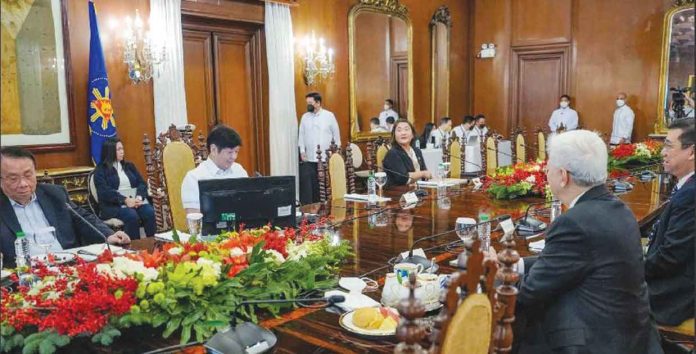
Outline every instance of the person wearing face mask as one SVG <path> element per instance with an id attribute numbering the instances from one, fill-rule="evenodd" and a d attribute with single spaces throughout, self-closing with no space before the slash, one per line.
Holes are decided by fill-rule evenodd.
<path id="1" fill-rule="evenodd" d="M 462 124 L 453 129 L 453 134 L 459 139 L 463 139 L 465 144 L 469 137 L 469 136 L 473 134 L 472 129 L 476 119 L 472 116 L 468 115 L 464 117 Z"/>
<path id="2" fill-rule="evenodd" d="M 181 193 L 182 203 L 186 213 L 187 214 L 200 212 L 199 188 L 198 183 L 199 180 L 234 178 L 241 178 L 248 177 L 248 173 L 240 164 L 235 162 L 237 158 L 242 144 L 241 138 L 237 132 L 231 128 L 224 125 L 218 125 L 209 132 L 206 142 L 208 153 L 208 158 L 186 174 L 181 187 Z"/>
<path id="3" fill-rule="evenodd" d="M 384 109 L 379 115 L 379 125 L 383 127 L 387 127 L 387 117 L 392 117 L 396 121 L 399 117 L 398 113 L 393 109 L 394 103 L 392 99 L 385 99 L 383 109 Z"/>
<path id="4" fill-rule="evenodd" d="M 570 107 L 570 96 L 564 94 L 560 97 L 560 101 L 559 108 L 553 111 L 549 121 L 549 127 L 552 133 L 556 133 L 561 125 L 565 128 L 565 131 L 568 131 L 577 129 L 578 123 L 578 115 L 576 111 Z"/>
<path id="5" fill-rule="evenodd" d="M 323 108 L 321 95 L 317 92 L 311 92 L 306 95 L 307 112 L 303 114 L 300 121 L 298 143 L 300 155 L 300 201 L 303 205 L 319 201 L 319 186 L 317 172 L 318 163 L 316 151 L 319 145 L 322 152 L 328 149 L 332 141 L 339 146 L 341 145 L 339 126 L 333 113 Z"/>
<path id="6" fill-rule="evenodd" d="M 627 144 L 631 142 L 631 139 L 635 115 L 631 108 L 626 103 L 627 94 L 622 92 L 617 95 L 616 102 L 616 108 L 613 115 L 613 127 L 610 139 L 610 145 Z"/>
<path id="7" fill-rule="evenodd" d="M 432 131 L 430 135 L 429 141 L 434 143 L 434 148 L 440 148 L 449 138 L 451 134 L 452 126 L 452 119 L 448 117 L 444 117 L 440 119 L 440 123 L 437 129 Z"/>
<path id="8" fill-rule="evenodd" d="M 488 132 L 488 128 L 486 126 L 486 119 L 485 115 L 481 114 L 477 114 L 475 118 L 475 124 L 472 130 L 473 133 L 480 137 L 482 136 L 486 136 Z"/>
<path id="9" fill-rule="evenodd" d="M 385 156 L 383 163 L 384 169 L 387 175 L 387 185 L 390 186 L 406 185 L 422 179 L 429 179 L 433 177 L 427 169 L 422 153 L 419 148 L 414 145 L 415 135 L 415 128 L 407 119 L 399 119 L 395 124 L 394 128 L 391 133 L 391 147 Z"/>

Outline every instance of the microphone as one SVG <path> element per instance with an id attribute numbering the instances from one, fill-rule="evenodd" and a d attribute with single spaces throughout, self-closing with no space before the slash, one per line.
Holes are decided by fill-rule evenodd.
<path id="1" fill-rule="evenodd" d="M 250 322 L 245 322 L 238 325 L 236 323 L 238 311 L 240 306 L 254 304 L 302 303 L 313 302 L 327 302 L 323 307 L 329 307 L 345 301 L 345 297 L 341 295 L 333 295 L 327 298 L 283 299 L 272 299 L 252 300 L 242 301 L 235 306 L 232 313 L 231 328 L 217 333 L 209 340 L 205 343 L 205 347 L 219 353 L 245 354 L 250 353 L 260 353 L 274 347 L 277 342 L 277 338 L 273 332 L 260 326 Z"/>
<path id="2" fill-rule="evenodd" d="M 103 238 L 108 250 L 111 252 L 111 250 L 110 245 L 108 241 L 108 237 L 101 232 L 103 231 L 100 230 L 95 226 L 76 211 L 68 201 L 64 204 L 66 205 L 68 210 L 80 220 L 85 224 L 87 225 L 94 231 Z"/>
<path id="3" fill-rule="evenodd" d="M 535 218 L 529 216 L 530 209 L 534 206 L 540 205 L 544 205 L 550 203 L 549 201 L 543 201 L 529 204 L 526 210 L 523 218 L 518 221 L 516 228 L 518 235 L 523 236 L 531 236 L 542 232 L 546 230 L 547 224 Z"/>

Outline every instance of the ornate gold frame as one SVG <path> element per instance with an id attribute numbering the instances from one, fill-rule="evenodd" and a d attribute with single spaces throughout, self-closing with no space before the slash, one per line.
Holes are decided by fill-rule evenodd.
<path id="1" fill-rule="evenodd" d="M 358 126 L 356 92 L 355 37 L 355 20 L 358 14 L 364 12 L 371 12 L 384 14 L 402 19 L 405 22 L 408 29 L 407 39 L 408 45 L 408 114 L 407 118 L 412 124 L 414 120 L 413 103 L 413 59 L 412 36 L 412 24 L 408 16 L 408 11 L 405 5 L 400 4 L 398 0 L 360 0 L 360 3 L 353 6 L 349 13 L 348 29 L 349 43 L 349 81 L 350 111 L 351 141 L 356 142 L 366 141 L 379 136 L 389 137 L 391 133 L 380 133 L 360 132 Z"/>
<path id="2" fill-rule="evenodd" d="M 667 133 L 666 119 L 665 114 L 665 102 L 668 92 L 666 87 L 667 83 L 667 78 L 669 66 L 669 55 L 671 36 L 671 31 L 672 19 L 677 12 L 688 9 L 693 9 L 694 0 L 677 0 L 674 7 L 665 13 L 663 28 L 663 35 L 661 61 L 658 96 L 657 113 L 657 120 L 654 127 L 654 133 L 663 135 Z"/>
<path id="3" fill-rule="evenodd" d="M 438 117 L 435 116 L 436 107 L 435 96 L 436 85 L 435 80 L 435 45 L 436 41 L 434 29 L 437 23 L 443 23 L 447 28 L 447 53 L 446 88 L 447 93 L 446 102 L 445 116 L 449 116 L 450 100 L 450 64 L 451 30 L 452 25 L 450 12 L 447 6 L 441 5 L 433 15 L 429 24 L 430 33 L 431 35 L 431 123 L 435 123 Z"/>

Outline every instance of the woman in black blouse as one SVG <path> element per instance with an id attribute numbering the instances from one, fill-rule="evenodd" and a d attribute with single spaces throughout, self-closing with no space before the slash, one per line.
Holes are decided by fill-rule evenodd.
<path id="1" fill-rule="evenodd" d="M 420 149 L 414 146 L 415 134 L 415 129 L 411 123 L 404 119 L 399 119 L 395 124 L 392 133 L 391 148 L 386 155 L 383 161 L 384 169 L 387 175 L 387 185 L 406 185 L 422 179 L 428 179 L 432 178 L 432 174 L 428 171 Z"/>

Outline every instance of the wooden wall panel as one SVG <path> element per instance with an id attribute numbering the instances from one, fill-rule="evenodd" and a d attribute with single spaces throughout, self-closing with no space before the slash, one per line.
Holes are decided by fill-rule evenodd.
<path id="1" fill-rule="evenodd" d="M 566 43 L 571 41 L 571 20 L 572 0 L 514 0 L 512 3 L 512 46 L 557 43 Z"/>
<path id="2" fill-rule="evenodd" d="M 212 34 L 209 32 L 190 30 L 183 30 L 183 39 L 186 101 L 188 122 L 196 126 L 196 132 L 201 133 L 206 136 L 210 128 L 215 125 L 216 119 L 214 102 L 213 73 L 212 42 Z"/>
<path id="3" fill-rule="evenodd" d="M 357 111 L 361 130 L 366 131 L 370 130 L 369 120 L 373 117 L 377 117 L 382 110 L 384 99 L 390 98 L 390 23 L 389 17 L 371 12 L 363 12 L 356 19 L 356 42 L 365 44 L 364 49 L 356 52 L 356 66 L 359 70 L 356 80 Z"/>

